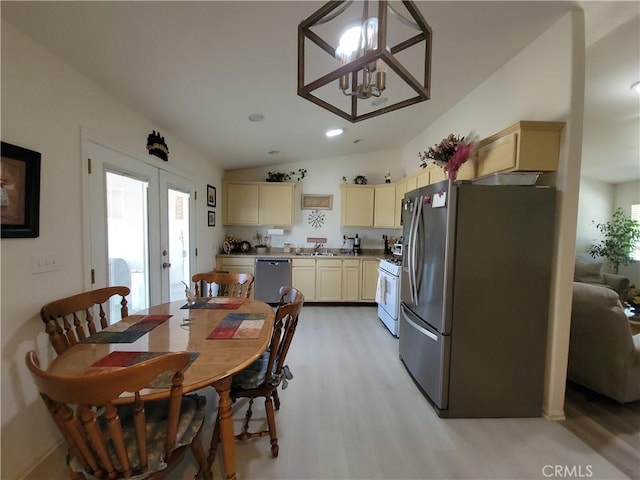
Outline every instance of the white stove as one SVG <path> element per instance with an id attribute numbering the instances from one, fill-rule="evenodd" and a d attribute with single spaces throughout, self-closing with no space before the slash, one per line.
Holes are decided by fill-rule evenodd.
<path id="1" fill-rule="evenodd" d="M 398 257 L 381 259 L 378 270 L 379 274 L 376 292 L 376 301 L 378 304 L 378 316 L 384 324 L 394 336 L 398 337 L 398 321 L 400 301 L 400 287 L 401 281 L 400 276 L 402 269 L 402 260 Z"/>
<path id="2" fill-rule="evenodd" d="M 379 268 L 392 275 L 399 277 L 402 267 L 402 258 L 392 257 L 394 258 L 385 258 L 380 260 Z"/>

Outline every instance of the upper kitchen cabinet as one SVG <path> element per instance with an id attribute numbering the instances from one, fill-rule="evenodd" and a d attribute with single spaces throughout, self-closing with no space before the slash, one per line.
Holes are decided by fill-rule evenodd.
<path id="1" fill-rule="evenodd" d="M 396 185 L 392 184 L 384 184 L 375 186 L 374 199 L 374 227 L 383 228 L 394 228 L 395 224 L 395 212 L 396 190 Z"/>
<path id="2" fill-rule="evenodd" d="M 372 227 L 374 223 L 374 207 L 375 187 L 367 185 L 341 185 L 341 226 L 364 227 Z"/>
<path id="3" fill-rule="evenodd" d="M 556 171 L 558 166 L 561 132 L 565 124 L 561 122 L 521 121 L 481 141 L 478 146 L 474 160 L 476 167 L 476 176 L 480 177 L 498 172 L 521 171 Z"/>
<path id="4" fill-rule="evenodd" d="M 281 183 L 271 182 L 223 182 L 223 225 L 239 225 L 252 226 L 256 225 L 279 226 L 292 226 L 294 222 L 294 194 L 295 184 L 285 182 Z"/>

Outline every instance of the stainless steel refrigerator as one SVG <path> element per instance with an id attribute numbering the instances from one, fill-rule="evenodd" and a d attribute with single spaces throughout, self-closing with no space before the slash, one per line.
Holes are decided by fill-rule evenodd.
<path id="1" fill-rule="evenodd" d="M 549 302 L 555 203 L 555 189 L 550 187 L 507 185 L 481 185 L 464 182 L 445 181 L 406 193 L 403 202 L 403 234 L 404 242 L 399 329 L 400 357 L 417 385 L 432 402 L 441 417 L 529 417 L 541 415 Z"/>

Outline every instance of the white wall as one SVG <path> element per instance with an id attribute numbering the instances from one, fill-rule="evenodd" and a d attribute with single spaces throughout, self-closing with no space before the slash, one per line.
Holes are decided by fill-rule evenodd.
<path id="1" fill-rule="evenodd" d="M 587 262 L 595 260 L 586 253 L 588 249 L 600 236 L 596 224 L 610 220 L 614 207 L 615 185 L 599 181 L 581 176 L 579 199 L 576 248 L 576 256 L 580 262 Z"/>
<path id="2" fill-rule="evenodd" d="M 343 236 L 352 237 L 357 233 L 361 239 L 361 249 L 382 249 L 384 245 L 382 234 L 387 235 L 390 239 L 400 237 L 401 229 L 344 228 L 340 226 L 340 186 L 343 182 L 341 177 L 346 176 L 348 183 L 353 183 L 353 178 L 358 175 L 364 175 L 370 184 L 384 184 L 384 173 L 389 170 L 394 181 L 406 176 L 401 164 L 401 151 L 397 149 L 340 157 L 286 164 L 277 164 L 265 167 L 227 171 L 224 178 L 230 180 L 265 181 L 268 172 L 296 172 L 301 168 L 307 169 L 306 177 L 297 183 L 295 191 L 295 227 L 285 229 L 285 235 L 271 238 L 271 246 L 280 247 L 286 242 L 302 248 L 311 248 L 314 244 L 306 242 L 307 237 L 320 237 L 327 238 L 326 248 L 341 248 L 343 243 Z M 300 210 L 301 194 L 318 194 L 333 195 L 333 210 L 320 210 L 326 221 L 321 228 L 315 228 L 309 225 L 308 221 L 310 210 Z M 228 227 L 227 232 L 236 237 L 254 244 L 255 227 Z M 260 228 L 260 232 L 265 232 L 267 228 Z"/>
<path id="3" fill-rule="evenodd" d="M 581 10 L 567 15 L 480 85 L 459 103 L 407 144 L 403 150 L 403 163 L 408 174 L 419 170 L 418 152 L 424 151 L 450 133 L 463 135 L 474 130 L 482 139 L 520 120 L 562 121 L 567 123 L 563 133 L 559 170 L 554 182 L 558 191 L 554 261 L 554 277 L 552 281 L 552 300 L 549 322 L 546 386 L 544 405 L 545 414 L 551 417 L 563 417 L 563 411 L 570 316 L 571 283 L 573 272 L 581 141 L 584 81 L 584 20 Z"/>
<path id="4" fill-rule="evenodd" d="M 2 398 L 2 478 L 18 479 L 57 443 L 60 437 L 38 396 L 24 364 L 25 352 L 36 347 L 45 365 L 52 356 L 39 315 L 40 307 L 48 301 L 84 290 L 83 273 L 87 265 L 82 256 L 83 248 L 80 137 L 81 127 L 126 147 L 143 159 L 149 158 L 145 148 L 147 135 L 153 130 L 161 130 L 171 151 L 168 166 L 158 159 L 158 165 L 166 166 L 192 178 L 200 194 L 196 213 L 202 221 L 198 222 L 197 241 L 200 252 L 197 262 L 198 269 L 207 270 L 213 266 L 214 244 L 221 245 L 222 227 L 210 228 L 206 226 L 206 182 L 220 187 L 221 170 L 159 126 L 152 123 L 124 105 L 7 24 L 2 21 L 2 140 L 42 153 L 40 217 L 40 237 L 33 239 L 2 239 L 1 366 Z M 31 273 L 31 254 L 57 251 L 60 270 L 36 275 Z"/>

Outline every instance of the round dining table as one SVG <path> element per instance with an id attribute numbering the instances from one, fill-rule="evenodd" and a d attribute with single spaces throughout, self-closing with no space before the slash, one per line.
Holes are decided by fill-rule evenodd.
<path id="1" fill-rule="evenodd" d="M 206 387 L 213 386 L 219 394 L 218 412 L 224 469 L 227 479 L 236 479 L 235 456 L 235 447 L 230 394 L 232 376 L 249 365 L 265 351 L 270 341 L 274 320 L 274 309 L 266 303 L 252 299 L 224 299 L 227 297 L 214 297 L 214 299 L 197 299 L 192 309 L 185 309 L 185 300 L 157 305 L 128 316 L 116 323 L 76 344 L 55 358 L 46 370 L 51 374 L 66 376 L 93 375 L 113 369 L 127 366 L 163 353 L 183 351 L 190 352 L 193 360 L 184 372 L 183 391 L 187 393 Z M 167 383 L 166 387 L 150 388 L 143 391 L 145 400 L 165 398 L 169 392 Z M 133 397 L 122 396 L 122 403 L 132 402 Z M 209 458 L 210 464 L 214 460 L 210 452 Z"/>

